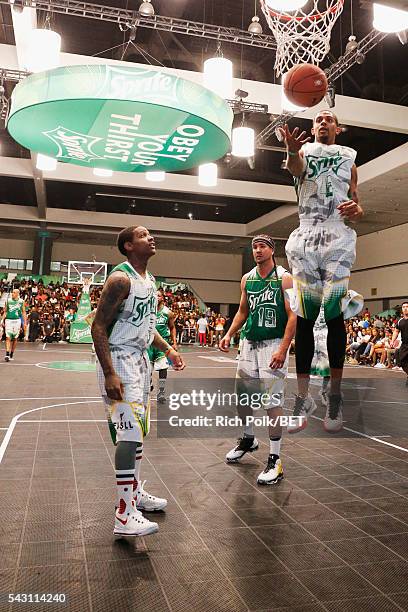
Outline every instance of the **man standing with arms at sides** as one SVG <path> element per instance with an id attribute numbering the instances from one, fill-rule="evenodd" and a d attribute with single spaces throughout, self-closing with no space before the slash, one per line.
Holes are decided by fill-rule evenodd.
<path id="1" fill-rule="evenodd" d="M 252 239 L 252 248 L 256 267 L 242 277 L 241 284 L 241 298 L 239 308 L 228 331 L 220 343 L 220 350 L 228 352 L 232 337 L 244 325 L 244 338 L 237 368 L 237 385 L 238 393 L 252 394 L 267 393 L 272 400 L 269 405 L 265 406 L 269 418 L 274 420 L 283 415 L 284 385 L 288 368 L 289 348 L 295 332 L 296 316 L 291 310 L 284 292 L 292 287 L 292 277 L 280 266 L 276 266 L 274 255 L 274 242 L 270 236 L 261 234 Z M 258 484 L 269 485 L 279 482 L 283 477 L 283 471 L 280 455 L 282 428 L 280 422 L 269 426 L 270 449 L 266 467 L 257 480 Z M 243 437 L 238 440 L 238 445 L 225 456 L 228 463 L 238 462 L 246 453 L 256 451 L 259 445 L 254 435 L 253 424 L 244 423 Z"/>
<path id="2" fill-rule="evenodd" d="M 294 415 L 303 417 L 301 424 L 288 427 L 289 434 L 305 428 L 309 417 L 317 407 L 309 394 L 310 373 L 314 350 L 313 328 L 322 303 L 328 330 L 327 346 L 330 369 L 330 389 L 324 424 L 326 431 L 333 433 L 339 431 L 343 426 L 341 384 L 345 356 L 346 340 L 342 302 L 347 293 L 351 267 L 355 261 L 356 232 L 344 222 L 357 222 L 364 213 L 358 202 L 356 158 L 356 151 L 348 147 L 336 144 L 336 138 L 341 132 L 336 115 L 328 110 L 322 110 L 315 116 L 311 132 L 315 139 L 312 143 L 296 127 L 291 134 L 287 125 L 279 129 L 287 148 L 287 168 L 295 178 L 295 186 L 298 198 L 300 226 L 292 232 L 286 245 L 286 252 L 294 283 L 294 302 L 292 306 L 297 315 L 296 342 L 296 367 L 298 383 L 298 394 L 295 399 Z"/>
<path id="3" fill-rule="evenodd" d="M 13 289 L 11 295 L 6 302 L 2 321 L 5 325 L 6 345 L 6 350 L 5 361 L 8 362 L 14 359 L 14 354 L 21 328 L 21 324 L 23 319 L 24 336 L 26 332 L 27 322 L 25 303 L 24 301 L 20 296 L 19 289 Z"/>
<path id="4" fill-rule="evenodd" d="M 396 343 L 399 333 L 401 333 L 401 344 L 399 350 L 399 361 L 402 368 L 407 375 L 406 386 L 408 386 L 408 301 L 404 301 L 402 305 L 402 318 L 400 318 L 395 327 L 390 345 L 392 349 Z"/>
<path id="5" fill-rule="evenodd" d="M 168 342 L 177 352 L 177 345 L 175 321 L 175 315 L 165 304 L 163 290 L 159 289 L 157 293 L 158 306 L 157 311 L 156 326 L 156 330 L 165 341 Z M 157 394 L 157 403 L 163 403 L 166 401 L 165 392 L 165 387 L 167 376 L 168 362 L 165 353 L 151 345 L 148 350 L 149 359 L 155 371 L 158 371 L 159 381 L 159 390 Z"/>
<path id="6" fill-rule="evenodd" d="M 127 257 L 127 261 L 115 267 L 105 283 L 92 326 L 92 334 L 98 361 L 97 371 L 100 388 L 107 411 L 112 437 L 116 443 L 115 464 L 117 487 L 117 506 L 115 517 L 114 536 L 141 536 L 156 532 L 158 528 L 157 523 L 148 521 L 140 511 L 164 510 L 168 501 L 146 493 L 140 482 L 140 462 L 142 455 L 144 437 L 149 429 L 150 366 L 146 350 L 152 341 L 155 348 L 163 351 L 169 358 L 176 370 L 181 370 L 185 367 L 181 356 L 155 331 L 157 303 L 155 280 L 147 271 L 147 262 L 155 253 L 154 239 L 146 228 L 139 226 L 132 226 L 121 231 L 118 236 L 117 245 L 120 252 Z"/>

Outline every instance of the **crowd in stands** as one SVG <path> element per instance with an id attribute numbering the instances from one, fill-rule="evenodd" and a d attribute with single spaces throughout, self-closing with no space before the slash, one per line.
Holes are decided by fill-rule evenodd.
<path id="1" fill-rule="evenodd" d="M 205 310 L 199 306 L 198 301 L 194 294 L 186 287 L 174 290 L 167 286 L 158 288 L 163 292 L 166 304 L 176 316 L 175 322 L 176 328 L 176 335 L 178 344 L 188 343 L 191 344 L 197 342 L 202 346 L 217 347 L 220 339 L 227 330 L 231 322 L 230 318 L 214 311 L 210 307 Z"/>
<path id="2" fill-rule="evenodd" d="M 372 316 L 367 308 L 357 317 L 350 319 L 345 323 L 347 335 L 346 360 L 351 364 L 356 365 L 365 365 L 380 368 L 389 368 L 400 369 L 398 361 L 398 351 L 401 341 L 399 337 L 393 344 L 392 339 L 395 326 L 400 317 L 399 312 L 399 308 L 397 306 L 395 315 L 383 316 Z"/>
<path id="3" fill-rule="evenodd" d="M 64 283 L 52 282 L 45 286 L 41 279 L 37 282 L 33 280 L 22 280 L 18 282 L 0 280 L 0 296 L 11 292 L 13 287 L 18 287 L 20 291 L 20 298 L 24 299 L 26 310 L 28 329 L 26 340 L 33 342 L 41 340 L 47 343 L 57 341 L 61 342 L 69 340 L 70 326 L 75 319 L 81 293 L 81 289 L 77 286 Z M 89 293 L 92 307 L 96 307 L 101 291 L 100 287 L 96 287 Z M 0 309 L 0 318 L 3 313 L 4 305 Z M 22 329 L 20 339 L 24 339 L 24 333 Z M 4 329 L 0 333 L 4 335 Z"/>
<path id="4" fill-rule="evenodd" d="M 54 281 L 45 286 L 42 281 L 23 280 L 19 282 L 20 296 L 25 301 L 28 325 L 28 334 L 25 339 L 31 342 L 38 340 L 46 342 L 60 341 L 69 341 L 70 327 L 75 318 L 81 295 L 80 287 Z M 346 359 L 351 365 L 367 365 L 379 368 L 398 368 L 398 352 L 399 340 L 392 345 L 391 340 L 395 326 L 400 317 L 398 307 L 396 314 L 385 317 L 372 316 L 367 307 L 360 315 L 345 322 L 347 335 Z M 191 344 L 198 343 L 202 346 L 217 347 L 221 338 L 232 324 L 230 318 L 222 315 L 209 308 L 200 307 L 197 298 L 186 286 L 180 285 L 176 288 L 164 285 L 160 289 L 164 292 L 165 303 L 176 316 L 175 324 L 178 344 Z M 92 309 L 96 308 L 102 288 L 94 286 L 89 293 Z M 0 296 L 12 290 L 11 284 L 3 280 L 0 284 Z M 237 346 L 239 341 L 239 334 L 233 339 Z M 0 307 L 0 319 L 4 308 Z"/>

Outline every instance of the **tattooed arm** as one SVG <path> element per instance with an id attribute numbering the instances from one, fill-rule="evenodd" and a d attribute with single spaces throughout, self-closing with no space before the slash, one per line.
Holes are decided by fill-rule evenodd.
<path id="1" fill-rule="evenodd" d="M 115 272 L 107 279 L 102 292 L 92 326 L 92 336 L 94 343 L 96 353 L 105 377 L 105 387 L 107 395 L 110 399 L 117 400 L 123 399 L 123 384 L 113 367 L 109 346 L 108 331 L 109 326 L 113 321 L 122 302 L 128 297 L 130 288 L 130 282 L 127 276 L 121 272 Z"/>

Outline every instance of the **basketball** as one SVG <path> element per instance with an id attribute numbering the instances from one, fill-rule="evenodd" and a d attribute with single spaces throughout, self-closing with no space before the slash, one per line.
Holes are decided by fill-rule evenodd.
<path id="1" fill-rule="evenodd" d="M 319 103 L 327 92 L 328 84 L 326 76 L 322 69 L 312 64 L 299 64 L 294 66 L 286 73 L 283 85 L 285 94 L 288 100 L 293 104 L 302 107 L 312 107 Z"/>

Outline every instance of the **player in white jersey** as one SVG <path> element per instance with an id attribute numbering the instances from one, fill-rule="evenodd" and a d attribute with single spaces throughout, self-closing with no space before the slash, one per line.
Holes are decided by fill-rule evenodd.
<path id="1" fill-rule="evenodd" d="M 313 327 L 323 302 L 325 320 L 328 328 L 327 344 L 331 379 L 326 416 L 324 422 L 326 431 L 335 432 L 342 428 L 342 407 L 341 384 L 345 354 L 346 340 L 342 303 L 347 293 L 350 271 L 355 259 L 356 232 L 346 225 L 346 221 L 357 222 L 364 213 L 358 202 L 357 182 L 356 153 L 353 149 L 335 143 L 336 136 L 342 132 L 335 114 L 327 109 L 319 112 L 314 119 L 312 130 L 314 143 L 296 128 L 291 133 L 286 125 L 279 130 L 287 148 L 287 168 L 295 178 L 295 184 L 298 198 L 300 225 L 290 236 L 286 246 L 286 253 L 292 273 L 294 286 L 294 309 L 297 315 L 296 348 L 296 367 L 298 382 L 298 394 L 295 399 L 294 415 L 304 417 L 305 422 L 316 406 L 309 394 L 310 371 L 314 352 Z M 292 433 L 299 430 L 300 426 L 289 429 Z"/>
<path id="2" fill-rule="evenodd" d="M 140 462 L 142 455 L 143 441 L 149 430 L 150 363 L 146 353 L 151 342 L 155 348 L 164 351 L 176 371 L 184 368 L 182 357 L 155 331 L 157 302 L 155 280 L 147 271 L 147 262 L 155 253 L 154 239 L 145 227 L 133 226 L 119 232 L 117 244 L 120 252 L 127 257 L 127 261 L 115 267 L 105 283 L 92 326 L 92 334 L 98 361 L 97 369 L 99 383 L 113 440 L 116 445 L 115 464 L 117 487 L 117 503 L 114 532 L 116 536 L 138 536 L 150 534 L 158 530 L 157 523 L 148 521 L 139 510 L 153 511 L 165 509 L 167 500 L 150 495 L 144 490 L 140 480 Z"/>

